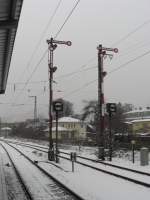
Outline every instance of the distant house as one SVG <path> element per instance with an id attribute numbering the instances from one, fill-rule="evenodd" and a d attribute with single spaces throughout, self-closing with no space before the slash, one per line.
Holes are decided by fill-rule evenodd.
<path id="1" fill-rule="evenodd" d="M 78 141 L 85 140 L 86 138 L 86 123 L 78 119 L 70 117 L 63 117 L 58 119 L 58 137 L 60 140 L 71 141 Z M 56 122 L 54 119 L 53 123 L 52 134 L 53 139 L 55 140 L 56 136 Z M 47 131 L 46 136 L 48 136 L 48 133 L 49 129 L 46 129 L 45 131 L 46 133 Z"/>
<path id="2" fill-rule="evenodd" d="M 150 119 L 141 119 L 139 120 L 135 120 L 131 121 L 132 125 L 132 129 L 133 133 L 143 133 L 141 132 L 145 133 L 149 133 L 148 132 L 150 133 Z"/>
<path id="3" fill-rule="evenodd" d="M 133 133 L 133 134 L 150 132 L 150 108 L 148 107 L 146 108 L 141 109 L 143 108 L 141 108 L 137 110 L 138 109 L 134 110 L 133 110 L 129 112 L 124 113 L 125 121 L 127 122 L 125 122 L 128 127 L 129 131 Z"/>
<path id="4" fill-rule="evenodd" d="M 69 136 L 69 130 L 63 127 L 58 126 L 58 139 L 60 140 L 64 140 L 68 138 Z M 52 130 L 52 137 L 54 141 L 56 138 L 56 127 L 53 127 Z M 49 135 L 49 128 L 48 128 L 44 130 L 45 134 L 45 135 L 48 139 Z"/>
<path id="5" fill-rule="evenodd" d="M 1 136 L 8 137 L 8 136 L 11 132 L 12 129 L 9 127 L 5 127 L 1 128 L 1 129 L 0 133 L 1 131 Z"/>
<path id="6" fill-rule="evenodd" d="M 150 119 L 150 109 L 148 106 L 148 108 L 136 110 L 134 110 L 124 113 L 124 115 L 126 122 L 129 122 L 134 120 L 149 119 Z"/>

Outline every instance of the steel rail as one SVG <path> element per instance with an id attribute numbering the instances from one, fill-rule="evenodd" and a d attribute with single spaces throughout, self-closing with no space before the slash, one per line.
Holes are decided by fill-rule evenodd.
<path id="1" fill-rule="evenodd" d="M 18 179 L 25 194 L 27 198 L 27 199 L 31 200 L 35 200 L 34 199 L 27 186 L 23 180 L 22 176 L 20 175 L 19 171 L 16 166 L 12 159 L 11 159 L 10 155 L 7 150 L 3 145 L 3 144 L 0 143 L 0 144 L 5 151 L 9 159 L 10 160 L 16 174 Z"/>
<path id="2" fill-rule="evenodd" d="M 103 169 L 92 166 L 85 163 L 84 163 L 77 161 L 75 162 L 86 167 L 92 168 L 92 169 L 105 173 L 116 177 L 121 178 L 128 181 L 133 182 L 133 183 L 141 185 L 141 186 L 150 187 L 150 184 L 149 183 L 145 183 L 145 182 L 133 179 L 125 176 L 114 173 L 106 170 L 103 170 Z M 57 155 L 60 157 L 64 159 L 70 160 L 70 159 L 63 156 Z"/>
<path id="3" fill-rule="evenodd" d="M 85 200 L 85 199 L 81 197 L 81 196 L 77 194 L 72 190 L 65 185 L 57 179 L 51 174 L 45 171 L 43 168 L 36 164 L 37 163 L 32 160 L 21 151 L 12 145 L 5 141 L 6 144 L 13 148 L 23 156 L 32 164 L 38 168 L 41 172 L 51 179 L 59 186 L 64 190 L 65 190 L 67 194 L 72 196 L 73 197 L 75 198 L 73 199 L 80 200 Z"/>
<path id="4" fill-rule="evenodd" d="M 129 168 L 116 165 L 115 164 L 107 163 L 103 161 L 93 159 L 77 155 L 77 158 L 82 158 L 80 159 L 88 160 L 93 162 L 102 164 L 106 166 L 109 166 L 120 169 L 132 172 L 143 175 L 150 176 L 150 173 L 146 172 L 144 172 L 137 170 Z M 24 143 L 13 142 L 9 141 L 12 143 L 13 143 L 24 146 L 35 149 L 36 150 L 46 153 L 48 152 L 43 150 L 42 149 L 43 148 L 44 149 L 48 149 L 47 147 L 41 147 L 37 145 L 24 144 Z M 69 156 L 70 156 L 70 153 L 65 152 L 61 151 L 58 152 Z M 66 159 L 67 158 L 62 156 L 62 158 Z M 40 149 L 34 147 L 37 147 L 41 148 L 41 149 Z"/>
<path id="5" fill-rule="evenodd" d="M 116 165 L 104 162 L 97 160 L 95 160 L 93 159 L 80 156 L 77 156 L 77 158 L 82 158 L 80 159 L 88 160 L 93 162 L 98 163 L 112 167 L 120 169 L 127 171 L 128 171 L 142 175 L 149 176 L 150 176 L 150 173 L 146 172 L 139 171 L 134 169 L 129 168 Z M 18 143 L 16 144 L 24 146 L 35 149 L 42 152 L 46 153 L 48 152 L 34 147 L 34 145 L 30 145 L 22 143 Z M 103 169 L 102 169 L 95 167 L 92 166 L 85 163 L 79 162 L 81 161 L 76 161 L 76 163 L 86 166 L 99 171 L 103 171 Z M 58 154 L 58 157 L 65 159 L 70 161 L 70 158 L 65 157 Z M 66 152 L 59 151 L 60 153 L 70 156 L 70 154 Z M 139 181 L 138 180 L 135 182 L 143 183 L 145 182 Z M 121 176 L 124 177 L 124 176 L 120 175 L 117 175 L 118 178 L 120 176 L 121 179 Z M 111 171 L 110 174 L 113 174 Z M 109 171 L 104 170 L 105 171 L 107 172 Z M 144 184 L 147 185 L 147 183 Z M 43 147 L 38 147 L 41 148 Z M 124 178 L 124 180 L 125 179 L 127 178 Z M 150 186 L 146 186 L 149 187 L 150 187 Z M 35 146 L 37 146 L 36 144 Z M 148 185 L 150 185 L 149 183 Z M 44 148 L 45 150 L 45 147 Z"/>
<path id="6" fill-rule="evenodd" d="M 82 159 L 87 160 L 98 163 L 109 166 L 120 169 L 132 172 L 143 175 L 150 176 L 150 173 L 146 172 L 139 171 L 134 169 L 129 168 L 120 166 L 114 164 L 108 163 L 98 160 L 88 158 L 80 156 L 77 156 L 77 158 L 81 158 Z M 60 153 L 68 155 L 71 155 L 68 153 L 60 151 Z"/>

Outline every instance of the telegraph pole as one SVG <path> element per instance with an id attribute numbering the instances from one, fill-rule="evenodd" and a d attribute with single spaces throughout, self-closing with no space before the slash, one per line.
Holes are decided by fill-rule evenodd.
<path id="1" fill-rule="evenodd" d="M 47 40 L 48 46 L 48 64 L 49 80 L 49 143 L 48 158 L 50 161 L 54 161 L 55 160 L 54 153 L 54 148 L 52 134 L 52 123 L 53 119 L 52 114 L 53 95 L 52 82 L 53 84 L 53 74 L 57 69 L 57 67 L 54 67 L 53 64 L 53 53 L 56 48 L 57 48 L 57 44 L 63 44 L 69 46 L 71 46 L 71 42 L 69 41 L 61 41 L 55 40 L 52 38 L 49 40 Z"/>
<path id="2" fill-rule="evenodd" d="M 30 96 L 28 97 L 34 98 L 34 124 L 36 128 L 37 116 L 37 96 Z"/>
<path id="3" fill-rule="evenodd" d="M 98 125 L 97 130 L 98 150 L 98 158 L 102 160 L 105 160 L 104 149 L 104 139 L 105 121 L 105 110 L 104 93 L 104 77 L 105 77 L 107 73 L 103 70 L 103 59 L 105 55 L 112 56 L 112 55 L 107 53 L 107 51 L 112 51 L 116 53 L 118 52 L 118 49 L 114 48 L 110 48 L 102 47 L 102 45 L 100 45 L 97 47 L 98 53 Z"/>

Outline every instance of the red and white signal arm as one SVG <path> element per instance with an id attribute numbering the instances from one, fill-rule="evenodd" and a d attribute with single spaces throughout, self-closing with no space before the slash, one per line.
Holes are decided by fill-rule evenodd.
<path id="1" fill-rule="evenodd" d="M 66 45 L 67 44 L 69 46 L 73 45 L 72 44 L 72 42 L 71 41 L 67 41 Z"/>
<path id="2" fill-rule="evenodd" d="M 117 53 L 118 53 L 118 49 L 116 48 L 114 48 L 114 52 Z"/>

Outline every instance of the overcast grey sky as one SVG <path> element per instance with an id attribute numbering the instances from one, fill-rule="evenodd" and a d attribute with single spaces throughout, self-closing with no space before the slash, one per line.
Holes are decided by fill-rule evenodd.
<path id="1" fill-rule="evenodd" d="M 97 99 L 97 81 L 87 84 L 97 79 L 97 51 L 96 47 L 100 44 L 107 47 L 112 47 L 113 43 L 119 49 L 119 53 L 114 55 L 111 61 L 107 58 L 104 62 L 104 67 L 108 74 L 105 79 L 105 98 L 106 102 L 124 102 L 131 103 L 137 106 L 150 106 L 150 95 L 149 91 L 150 81 L 150 65 L 149 67 L 150 54 L 147 55 L 125 66 L 119 70 L 109 74 L 109 72 L 125 63 L 150 50 L 150 11 L 149 13 L 150 4 L 150 0 L 80 0 L 78 5 L 60 33 L 57 38 L 59 40 L 68 40 L 72 41 L 72 47 L 60 46 L 55 50 L 54 64 L 59 67 L 53 78 L 58 82 L 54 86 L 54 98 L 62 97 L 74 103 L 75 112 L 81 112 L 83 105 L 83 100 Z M 11 63 L 6 94 L 0 97 L 0 103 L 11 103 L 11 104 L 0 104 L 1 115 L 2 119 L 10 121 L 19 120 L 27 117 L 29 118 L 33 116 L 33 100 L 27 96 L 32 95 L 37 95 L 38 99 L 38 113 L 47 117 L 47 106 L 42 104 L 48 104 L 48 84 L 43 82 L 36 84 L 31 84 L 30 82 L 48 80 L 47 54 L 40 64 L 29 83 L 22 93 L 23 84 L 15 84 L 16 88 L 14 92 L 14 85 L 9 83 L 22 82 L 26 82 L 47 48 L 46 39 L 55 36 L 67 16 L 77 1 L 75 0 L 62 0 L 59 8 L 49 27 L 43 36 L 41 42 L 36 51 L 35 49 L 43 32 L 55 9 L 58 4 L 59 0 L 24 0 L 24 2 L 15 43 L 13 55 Z M 77 70 L 84 70 L 72 76 L 61 77 L 61 76 Z M 124 40 L 119 40 L 145 23 L 144 25 Z M 19 104 L 30 104 L 22 106 L 12 106 L 12 103 Z M 44 92 L 44 86 L 46 86 L 46 92 Z M 33 52 L 35 53 L 31 60 Z M 94 67 L 92 68 L 86 71 L 90 67 Z"/>

